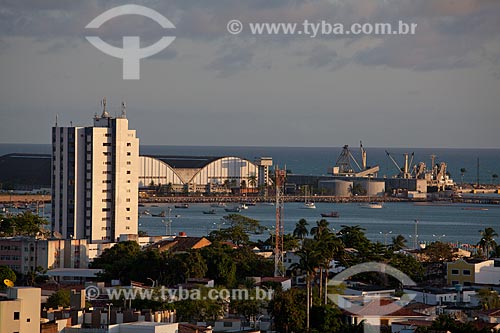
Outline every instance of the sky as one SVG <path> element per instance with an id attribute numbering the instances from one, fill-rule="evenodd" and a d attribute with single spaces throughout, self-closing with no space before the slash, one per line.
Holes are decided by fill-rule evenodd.
<path id="1" fill-rule="evenodd" d="M 222 0 L 112 1 L 82 0 L 1 0 L 0 8 L 0 143 L 50 143 L 51 128 L 58 114 L 60 126 L 90 126 L 95 113 L 101 113 L 100 100 L 106 96 L 111 114 L 119 113 L 122 100 L 126 102 L 130 126 L 136 129 L 142 144 L 154 145 L 279 146 L 329 146 L 356 145 L 361 139 L 366 147 L 438 147 L 499 148 L 500 98 L 500 0 Z M 414 35 L 325 35 L 313 37 L 305 35 L 251 35 L 248 23 L 301 23 L 305 20 L 315 23 L 323 21 L 334 24 L 410 22 L 418 24 Z M 122 47 L 122 36 L 140 36 L 141 48 L 156 43 L 162 36 L 176 36 L 175 40 L 161 52 L 140 61 L 140 80 L 123 80 L 122 60 L 103 53 L 85 39 L 90 35 L 98 36 L 111 45 Z M 165 29 L 152 19 L 136 15 L 125 15 L 110 19 L 97 29 L 85 29 L 86 25 L 106 10 L 125 4 L 137 4 L 153 9 L 172 22 L 176 29 Z M 227 31 L 227 22 L 238 18 L 243 24 L 243 33 L 234 36 Z"/>

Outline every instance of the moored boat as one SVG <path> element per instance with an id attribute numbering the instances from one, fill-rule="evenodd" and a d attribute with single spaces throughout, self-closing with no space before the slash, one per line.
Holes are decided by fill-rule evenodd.
<path id="1" fill-rule="evenodd" d="M 330 218 L 338 218 L 340 216 L 338 212 L 334 211 L 327 213 L 320 213 L 321 217 Z"/>

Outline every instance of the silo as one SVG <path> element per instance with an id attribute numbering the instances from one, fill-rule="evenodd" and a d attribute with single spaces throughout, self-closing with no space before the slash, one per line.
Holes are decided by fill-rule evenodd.
<path id="1" fill-rule="evenodd" d="M 319 181 L 318 186 L 321 189 L 326 189 L 329 195 L 330 194 L 336 196 L 341 196 L 345 197 L 347 196 L 351 196 L 351 189 L 353 185 L 353 181 L 347 181 L 336 179 L 334 180 L 325 180 Z"/>
<path id="2" fill-rule="evenodd" d="M 383 196 L 385 193 L 385 181 L 363 179 L 363 180 L 358 181 L 366 191 L 368 196 Z"/>

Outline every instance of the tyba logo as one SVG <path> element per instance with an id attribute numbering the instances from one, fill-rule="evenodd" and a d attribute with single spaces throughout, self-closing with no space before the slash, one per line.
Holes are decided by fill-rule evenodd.
<path id="1" fill-rule="evenodd" d="M 123 36 L 123 48 L 116 47 L 104 42 L 100 37 L 94 36 L 86 36 L 86 39 L 95 47 L 106 54 L 123 59 L 123 80 L 136 80 L 140 79 L 140 59 L 149 57 L 161 51 L 167 47 L 175 40 L 175 36 L 165 36 L 155 43 L 147 47 L 140 48 L 140 36 Z M 139 15 L 150 18 L 155 21 L 164 29 L 176 27 L 166 18 L 155 10 L 142 6 L 130 4 L 112 8 L 99 15 L 90 22 L 85 28 L 90 29 L 97 29 L 104 23 L 111 19 L 119 16 L 132 14 Z"/>

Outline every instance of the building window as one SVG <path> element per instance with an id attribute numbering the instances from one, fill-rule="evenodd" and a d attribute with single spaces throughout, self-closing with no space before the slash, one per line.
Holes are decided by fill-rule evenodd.
<path id="1" fill-rule="evenodd" d="M 463 271 L 463 275 L 471 276 L 469 275 L 471 275 L 471 271 L 467 269 L 464 269 Z"/>
<path id="2" fill-rule="evenodd" d="M 111 182 L 111 180 L 103 180 L 103 183 L 108 184 L 112 183 Z"/>
<path id="3" fill-rule="evenodd" d="M 131 143 L 127 143 L 127 147 L 131 147 Z"/>
<path id="4" fill-rule="evenodd" d="M 126 202 L 130 202 L 132 200 L 130 198 L 126 198 Z"/>
<path id="5" fill-rule="evenodd" d="M 105 133 L 104 136 L 107 137 L 111 137 L 111 134 L 109 133 Z"/>
<path id="6" fill-rule="evenodd" d="M 130 211 L 130 208 L 128 207 L 127 206 L 126 211 Z"/>
<path id="7" fill-rule="evenodd" d="M 129 170 L 128 169 L 127 174 L 131 174 L 131 171 Z"/>
<path id="8" fill-rule="evenodd" d="M 459 274 L 459 270 L 457 269 L 452 269 L 451 272 L 452 275 L 458 275 Z"/>
<path id="9" fill-rule="evenodd" d="M 132 219 L 130 217 L 126 217 L 126 220 L 130 221 L 128 220 Z"/>
<path id="10" fill-rule="evenodd" d="M 127 156 L 131 156 L 131 152 L 127 152 Z"/>
<path id="11" fill-rule="evenodd" d="M 110 144 L 112 143 L 103 143 L 103 146 L 107 147 L 112 145 Z"/>
<path id="12" fill-rule="evenodd" d="M 20 318 L 20 313 L 18 312 L 14 312 L 14 320 L 19 320 Z"/>
<path id="13" fill-rule="evenodd" d="M 112 210 L 109 208 L 102 208 L 102 212 L 109 212 Z"/>
<path id="14" fill-rule="evenodd" d="M 127 165 L 131 165 L 131 161 L 127 161 L 126 163 Z"/>

